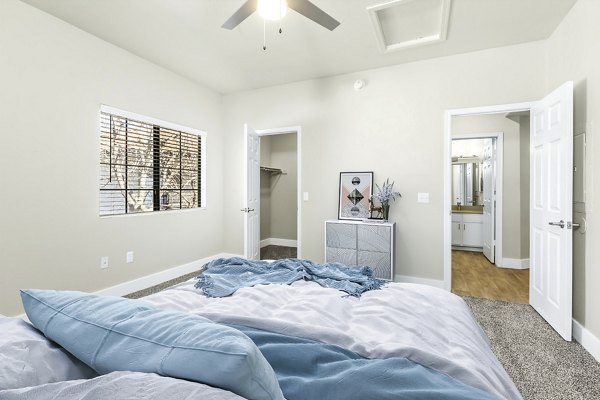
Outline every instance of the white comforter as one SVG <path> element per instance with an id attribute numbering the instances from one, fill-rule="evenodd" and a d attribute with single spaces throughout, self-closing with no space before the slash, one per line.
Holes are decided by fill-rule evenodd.
<path id="1" fill-rule="evenodd" d="M 224 298 L 207 298 L 193 287 L 195 280 L 191 280 L 143 299 L 159 307 L 192 312 L 219 322 L 233 323 L 290 335 L 308 338 L 343 347 L 369 358 L 404 357 L 452 377 L 464 383 L 481 389 L 505 399 L 521 399 L 520 394 L 491 350 L 486 336 L 473 318 L 469 309 L 461 298 L 443 290 L 427 286 L 414 284 L 390 283 L 384 289 L 366 292 L 361 298 L 348 297 L 338 290 L 323 288 L 312 282 L 298 281 L 291 285 L 261 285 L 251 288 L 240 289 L 232 296 Z"/>
<path id="2" fill-rule="evenodd" d="M 230 392 L 198 383 L 147 373 L 123 371 L 117 371 L 91 379 L 70 380 L 45 384 L 37 386 L 0 391 L 0 400 L 130 400 L 134 399 L 155 400 L 243 400 L 243 398 Z"/>

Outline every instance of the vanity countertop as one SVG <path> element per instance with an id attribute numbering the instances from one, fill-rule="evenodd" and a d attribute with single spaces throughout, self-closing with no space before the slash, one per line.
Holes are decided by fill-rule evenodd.
<path id="1" fill-rule="evenodd" d="M 460 206 L 453 205 L 452 208 L 452 213 L 469 214 L 483 214 L 483 206 Z"/>

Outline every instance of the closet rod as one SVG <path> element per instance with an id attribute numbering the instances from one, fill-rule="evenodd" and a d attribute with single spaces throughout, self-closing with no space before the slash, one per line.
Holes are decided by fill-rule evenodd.
<path id="1" fill-rule="evenodd" d="M 273 174 L 278 174 L 287 175 L 287 173 L 283 172 L 281 169 L 277 168 L 268 167 L 264 166 L 262 166 L 261 165 L 260 170 L 272 173 Z"/>

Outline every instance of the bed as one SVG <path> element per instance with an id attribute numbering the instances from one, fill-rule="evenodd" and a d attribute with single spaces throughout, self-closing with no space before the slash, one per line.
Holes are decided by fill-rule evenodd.
<path id="1" fill-rule="evenodd" d="M 351 296 L 339 290 L 301 279 L 289 284 L 262 284 L 238 288 L 232 295 L 224 297 L 206 297 L 196 286 L 198 282 L 195 278 L 142 299 L 144 304 L 169 315 L 188 315 L 203 317 L 219 326 L 241 332 L 252 340 L 260 350 L 258 357 L 264 357 L 282 389 L 281 394 L 268 394 L 263 398 L 310 399 L 329 399 L 464 398 L 520 399 L 521 395 L 491 350 L 487 338 L 461 298 L 443 290 L 423 285 L 389 282 L 380 289 L 366 291 L 359 296 Z M 143 369 L 137 372 L 103 370 L 100 376 L 89 370 L 79 376 L 73 374 L 62 381 L 55 381 L 0 391 L 0 399 L 20 399 L 83 398 L 83 394 L 92 393 L 89 398 L 103 398 L 104 393 L 114 393 L 119 398 L 170 399 L 173 391 L 183 393 L 181 398 L 224 399 L 249 398 L 256 395 L 209 381 L 209 385 L 190 381 L 188 376 L 171 375 Z M 120 396 L 127 392 L 138 393 L 137 397 Z M 213 362 L 210 368 L 219 369 L 221 362 Z M 62 304 L 78 303 L 64 298 Z M 69 352 L 77 355 L 77 348 Z M 273 382 L 268 375 L 265 382 Z"/>

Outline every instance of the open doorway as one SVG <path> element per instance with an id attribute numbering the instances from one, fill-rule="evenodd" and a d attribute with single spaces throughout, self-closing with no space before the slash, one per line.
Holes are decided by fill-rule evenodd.
<path id="1" fill-rule="evenodd" d="M 297 258 L 297 214 L 289 211 L 294 209 L 296 205 L 298 181 L 297 166 L 298 155 L 297 146 L 297 136 L 296 132 L 260 136 L 260 259 L 268 259 Z"/>
<path id="2" fill-rule="evenodd" d="M 256 260 L 261 259 L 273 259 L 274 255 L 266 254 L 261 258 L 261 246 L 266 247 L 270 245 L 289 247 L 296 247 L 296 257 L 301 257 L 301 196 L 301 130 L 301 126 L 256 130 L 245 123 L 244 128 L 245 149 L 246 147 L 244 203 L 245 207 L 241 211 L 245 213 L 244 222 L 244 253 L 246 258 Z M 262 201 L 267 203 L 265 207 L 261 207 L 261 183 L 265 192 L 270 191 L 270 196 Z M 266 148 L 261 162 L 261 138 Z M 274 199 L 272 191 L 274 187 L 278 187 L 278 192 Z M 277 207 L 273 215 L 272 204 L 275 200 Z M 279 256 L 284 258 L 289 255 L 285 251 Z M 264 232 L 261 241 L 261 225 Z M 288 249 L 291 257 L 293 249 Z M 281 135 L 282 139 L 273 139 Z M 292 230 L 287 226 L 282 225 L 292 225 Z M 261 224 L 261 213 L 264 219 Z M 295 225 L 295 236 L 292 231 Z M 281 213 L 280 208 L 285 211 Z"/>
<path id="3" fill-rule="evenodd" d="M 530 119 L 529 152 L 530 156 L 529 189 L 529 250 L 530 255 L 529 304 L 566 340 L 572 340 L 572 302 L 573 230 L 580 226 L 573 222 L 573 81 L 568 81 L 539 100 L 531 102 L 451 110 L 445 111 L 444 134 L 444 218 L 444 287 L 450 291 L 452 286 L 451 212 L 451 143 L 454 117 L 514 113 L 529 111 Z"/>
<path id="4" fill-rule="evenodd" d="M 521 113 L 508 113 L 456 116 L 452 118 L 452 235 L 452 291 L 458 294 L 528 304 L 529 297 L 529 111 Z"/>

